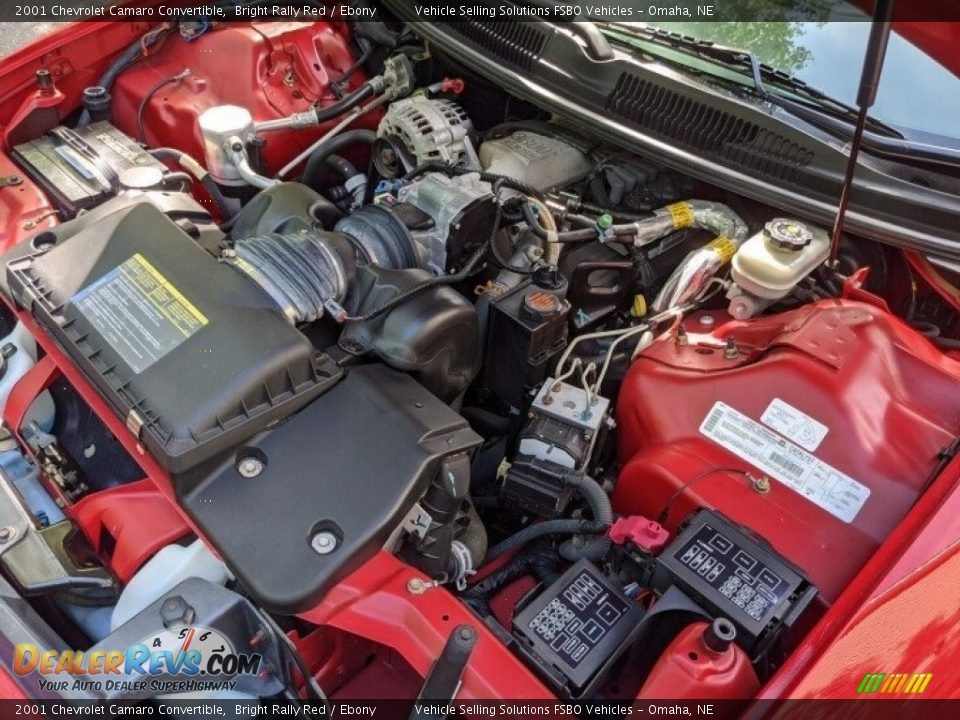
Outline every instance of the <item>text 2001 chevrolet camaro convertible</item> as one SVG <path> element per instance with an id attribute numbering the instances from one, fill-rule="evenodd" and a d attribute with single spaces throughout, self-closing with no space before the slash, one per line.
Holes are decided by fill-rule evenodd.
<path id="1" fill-rule="evenodd" d="M 675 29 L 617 22 L 558 22 L 521 3 L 514 17 L 409 22 L 407 2 L 387 0 L 359 21 L 317 8 L 315 18 L 257 17 L 224 23 L 200 16 L 72 23 L 4 59 L 0 68 L 0 267 L 3 435 L 0 446 L 0 629 L 4 696 L 114 701 L 423 698 L 437 716 L 450 700 L 649 701 L 867 697 L 953 697 L 960 689 L 960 491 L 960 283 L 959 30 L 951 23 L 854 22 L 704 23 Z"/>

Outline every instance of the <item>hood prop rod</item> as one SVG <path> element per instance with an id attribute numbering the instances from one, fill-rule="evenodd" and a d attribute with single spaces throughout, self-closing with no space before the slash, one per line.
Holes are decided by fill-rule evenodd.
<path id="1" fill-rule="evenodd" d="M 859 111 L 851 143 L 845 177 L 841 192 L 831 237 L 832 241 L 829 259 L 829 267 L 836 269 L 843 227 L 857 164 L 860 147 L 869 111 L 875 101 L 891 29 L 895 0 L 876 0 L 873 18 L 858 90 L 857 103 Z"/>

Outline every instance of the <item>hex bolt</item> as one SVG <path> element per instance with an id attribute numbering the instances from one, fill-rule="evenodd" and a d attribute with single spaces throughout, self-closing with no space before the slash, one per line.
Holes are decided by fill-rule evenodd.
<path id="1" fill-rule="evenodd" d="M 311 546 L 315 552 L 321 555 L 331 554 L 337 547 L 338 543 L 338 539 L 335 534 L 329 531 L 322 530 L 314 534 L 310 542 Z"/>
<path id="2" fill-rule="evenodd" d="M 36 70 L 35 77 L 37 86 L 41 93 L 45 95 L 52 95 L 54 91 L 54 84 L 52 76 L 49 70 L 43 69 Z"/>
<path id="3" fill-rule="evenodd" d="M 769 492 L 771 487 L 769 478 L 766 476 L 752 477 L 752 486 L 755 491 L 761 494 L 765 494 Z"/>
<path id="4" fill-rule="evenodd" d="M 196 617 L 195 609 L 189 605 L 183 597 L 178 595 L 170 597 L 164 600 L 160 608 L 160 615 L 165 628 L 169 628 L 176 625 L 188 625 L 193 623 Z"/>
<path id="5" fill-rule="evenodd" d="M 726 338 L 726 343 L 723 356 L 726 359 L 732 360 L 738 358 L 740 354 L 735 338 L 733 336 Z"/>
<path id="6" fill-rule="evenodd" d="M 407 584 L 407 590 L 410 594 L 417 595 L 423 594 L 427 590 L 428 584 L 419 578 L 415 577 L 409 580 Z"/>
<path id="7" fill-rule="evenodd" d="M 0 542 L 5 543 L 11 540 L 16 537 L 16 529 L 11 526 L 7 526 L 0 528 Z"/>
<path id="8" fill-rule="evenodd" d="M 261 474 L 265 468 L 265 464 L 259 459 L 253 456 L 248 456 L 241 459 L 237 465 L 237 470 L 240 475 L 246 478 L 254 478 Z"/>

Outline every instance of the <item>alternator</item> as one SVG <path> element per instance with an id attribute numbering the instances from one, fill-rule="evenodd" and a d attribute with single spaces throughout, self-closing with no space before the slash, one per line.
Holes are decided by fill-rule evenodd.
<path id="1" fill-rule="evenodd" d="M 476 156 L 469 138 L 472 129 L 472 125 L 465 112 L 457 103 L 443 99 L 430 99 L 420 95 L 393 102 L 378 127 L 378 137 L 394 136 L 402 142 L 413 156 L 418 165 L 430 161 L 438 161 L 456 165 L 462 163 L 476 168 Z"/>

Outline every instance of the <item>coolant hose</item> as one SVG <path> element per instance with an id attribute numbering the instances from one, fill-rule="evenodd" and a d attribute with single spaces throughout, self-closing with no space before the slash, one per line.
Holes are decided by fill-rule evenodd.
<path id="1" fill-rule="evenodd" d="M 509 551 L 522 547 L 535 539 L 551 535 L 588 534 L 604 533 L 609 526 L 609 522 L 605 524 L 581 519 L 554 519 L 534 524 L 524 528 L 503 540 L 488 551 L 485 562 L 489 562 Z"/>
<path id="2" fill-rule="evenodd" d="M 609 527 L 613 521 L 613 511 L 609 497 L 598 482 L 588 475 L 577 473 L 571 473 L 563 478 L 563 483 L 577 490 L 590 507 L 595 523 L 605 528 Z M 585 558 L 592 561 L 596 561 L 602 559 L 610 549 L 611 539 L 605 535 L 589 539 L 582 545 L 575 544 L 573 540 L 565 541 L 560 547 L 560 555 L 566 560 L 573 562 Z"/>
<path id="3" fill-rule="evenodd" d="M 667 280 L 651 307 L 656 313 L 677 307 L 697 297 L 706 287 L 723 265 L 728 263 L 747 237 L 748 226 L 729 206 L 714 202 L 694 200 L 673 204 L 656 211 L 655 216 L 662 224 L 669 226 L 668 232 L 690 227 L 708 230 L 715 235 L 715 239 L 705 246 L 688 254 Z"/>
<path id="4" fill-rule="evenodd" d="M 340 155 L 336 154 L 331 154 L 326 159 L 326 164 L 336 170 L 344 179 L 349 179 L 361 173 L 354 164 Z"/>
<path id="5" fill-rule="evenodd" d="M 365 129 L 354 129 L 335 136 L 317 146 L 307 160 L 301 181 L 305 185 L 316 189 L 316 184 L 319 180 L 320 172 L 326 161 L 329 157 L 344 147 L 356 143 L 372 144 L 376 138 L 376 134 L 373 130 Z"/>
<path id="6" fill-rule="evenodd" d="M 195 177 L 203 186 L 211 198 L 223 220 L 228 220 L 234 214 L 228 201 L 219 187 L 203 165 L 186 153 L 176 149 L 162 147 L 149 150 L 150 154 L 160 160 L 171 160 L 177 163 Z"/>

